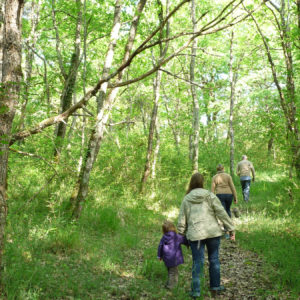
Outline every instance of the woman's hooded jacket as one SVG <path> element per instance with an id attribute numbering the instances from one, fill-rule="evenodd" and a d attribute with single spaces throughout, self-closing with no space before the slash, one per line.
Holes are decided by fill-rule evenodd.
<path id="1" fill-rule="evenodd" d="M 191 241 L 194 241 L 221 236 L 223 232 L 218 221 L 219 219 L 229 231 L 234 231 L 234 227 L 231 218 L 227 214 L 218 198 L 214 194 L 207 190 L 200 188 L 194 189 L 184 197 L 180 210 L 177 229 L 179 234 L 186 235 L 187 239 Z"/>

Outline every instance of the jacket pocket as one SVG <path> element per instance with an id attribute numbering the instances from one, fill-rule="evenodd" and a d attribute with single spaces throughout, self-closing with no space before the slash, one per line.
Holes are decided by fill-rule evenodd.
<path id="1" fill-rule="evenodd" d="M 192 226 L 195 231 L 201 231 L 201 229 L 203 226 L 205 222 L 204 220 L 198 220 L 196 221 L 192 221 Z"/>

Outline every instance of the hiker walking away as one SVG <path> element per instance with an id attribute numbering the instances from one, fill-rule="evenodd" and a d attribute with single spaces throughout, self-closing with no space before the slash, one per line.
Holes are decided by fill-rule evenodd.
<path id="1" fill-rule="evenodd" d="M 185 236 L 177 234 L 175 225 L 171 221 L 166 220 L 162 226 L 163 236 L 160 241 L 158 248 L 158 256 L 157 254 L 159 260 L 163 260 L 168 271 L 168 279 L 165 285 L 166 289 L 172 289 L 177 285 L 178 281 L 178 265 L 184 263 L 183 255 L 181 248 L 181 244 L 188 246 L 188 242 Z"/>
<path id="2" fill-rule="evenodd" d="M 249 201 L 250 192 L 251 176 L 251 172 L 252 174 L 252 180 L 254 183 L 255 179 L 255 172 L 253 164 L 248 160 L 246 155 L 242 155 L 242 160 L 238 163 L 237 168 L 237 174 L 240 178 L 241 185 L 242 189 L 243 198 L 245 202 Z"/>
<path id="3" fill-rule="evenodd" d="M 236 190 L 235 188 L 231 176 L 224 171 L 224 167 L 221 163 L 217 167 L 217 174 L 212 178 L 211 191 L 213 193 L 218 197 L 222 204 L 229 217 L 231 217 L 231 211 L 230 209 L 233 199 L 235 204 L 238 203 Z M 229 240 L 229 235 L 227 232 L 226 228 L 224 228 L 225 232 L 225 238 Z"/>
<path id="4" fill-rule="evenodd" d="M 230 234 L 231 240 L 235 240 L 235 236 L 234 227 L 231 219 L 224 209 L 219 199 L 211 192 L 203 188 L 204 184 L 204 179 L 203 175 L 199 173 L 194 173 L 191 178 L 188 189 L 181 205 L 178 220 L 178 233 L 186 236 L 191 247 L 193 263 L 192 270 L 192 280 L 190 296 L 195 299 L 199 297 L 201 293 L 200 286 L 200 275 L 203 275 L 204 259 L 204 254 L 205 246 L 207 246 L 209 266 L 210 290 L 214 293 L 218 293 L 226 289 L 220 283 L 220 267 L 219 254 L 220 238 L 222 235 L 222 230 L 218 222 L 218 218 L 226 227 Z"/>

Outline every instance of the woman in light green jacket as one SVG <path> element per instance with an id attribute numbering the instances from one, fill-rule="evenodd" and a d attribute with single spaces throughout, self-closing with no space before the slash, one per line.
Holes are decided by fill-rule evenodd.
<path id="1" fill-rule="evenodd" d="M 211 192 L 203 188 L 204 182 L 204 177 L 199 173 L 195 173 L 191 178 L 187 192 L 181 205 L 178 221 L 178 233 L 186 236 L 190 243 L 193 258 L 192 279 L 192 288 L 191 295 L 194 299 L 200 296 L 200 277 L 204 264 L 204 251 L 206 245 L 208 252 L 210 283 L 210 289 L 216 293 L 225 290 L 224 286 L 220 286 L 220 271 L 219 252 L 220 238 L 222 235 L 222 230 L 218 222 L 218 218 L 228 229 L 231 240 L 235 240 L 234 227 L 230 218 L 224 209 L 219 199 Z"/>

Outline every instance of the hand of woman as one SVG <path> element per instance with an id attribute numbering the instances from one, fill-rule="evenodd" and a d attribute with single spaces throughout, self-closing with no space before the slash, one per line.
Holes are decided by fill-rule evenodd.
<path id="1" fill-rule="evenodd" d="M 235 232 L 230 232 L 230 240 L 235 241 Z"/>

